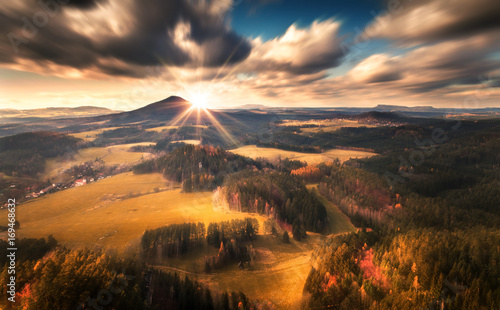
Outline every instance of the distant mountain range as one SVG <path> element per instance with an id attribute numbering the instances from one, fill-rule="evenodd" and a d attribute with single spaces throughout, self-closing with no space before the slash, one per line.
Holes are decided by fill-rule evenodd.
<path id="1" fill-rule="evenodd" d="M 273 107 L 257 104 L 250 104 L 233 108 L 219 109 L 193 110 L 193 106 L 189 101 L 177 96 L 173 96 L 132 111 L 115 111 L 105 108 L 88 106 L 75 108 L 50 108 L 27 110 L 5 109 L 0 111 L 0 137 L 24 132 L 46 130 L 78 132 L 98 128 L 141 125 L 145 128 L 175 123 L 176 125 L 185 124 L 211 124 L 215 118 L 219 124 L 236 128 L 249 132 L 269 127 L 270 123 L 285 119 L 303 121 L 314 119 L 325 119 L 346 118 L 374 122 L 405 123 L 418 123 L 430 118 L 451 117 L 463 117 L 474 119 L 500 117 L 500 108 L 488 108 L 464 110 L 435 108 L 431 106 L 424 106 L 412 107 L 389 105 L 379 105 L 375 107 L 359 108 L 348 107 L 322 108 L 292 107 L 287 108 Z"/>
<path id="2" fill-rule="evenodd" d="M 191 108 L 191 103 L 183 98 L 176 96 L 170 96 L 170 97 L 135 110 L 129 111 L 116 111 L 101 107 L 90 106 L 86 106 L 71 108 L 50 107 L 46 108 L 20 110 L 22 109 L 0 109 L 0 120 L 3 118 L 62 118 L 85 117 L 97 116 L 114 114 L 124 116 L 130 116 L 147 115 L 154 117 L 158 114 L 170 114 Z M 260 104 L 246 104 L 241 106 L 212 109 L 215 111 L 255 110 L 270 111 L 291 111 L 318 110 L 342 112 L 359 113 L 374 111 L 383 112 L 429 113 L 433 114 L 454 113 L 500 113 L 500 108 L 489 107 L 489 108 L 466 109 L 454 108 L 437 108 L 430 106 L 416 106 L 412 107 L 395 105 L 386 105 L 380 104 L 374 107 L 315 107 L 311 108 L 305 107 L 272 107 Z"/>
<path id="3" fill-rule="evenodd" d="M 385 105 L 381 104 L 374 107 L 315 107 L 311 108 L 305 107 L 273 107 L 257 104 L 248 104 L 240 106 L 221 109 L 217 109 L 222 111 L 243 110 L 276 111 L 274 112 L 283 111 L 320 111 L 339 112 L 351 114 L 355 114 L 364 113 L 372 111 L 383 112 L 393 112 L 413 116 L 428 117 L 449 115 L 476 114 L 500 114 L 500 108 L 489 107 L 487 108 L 467 109 L 455 108 L 437 108 L 430 106 L 416 106 L 412 107 L 393 105 Z"/>
<path id="4" fill-rule="evenodd" d="M 50 118 L 54 119 L 63 118 L 68 118 L 85 117 L 112 114 L 120 111 L 115 111 L 105 108 L 101 107 L 87 106 L 81 106 L 83 107 L 67 108 L 51 107 L 47 108 L 33 109 L 22 110 L 18 109 L 0 109 L 0 122 L 5 122 L 6 118 L 10 121 L 14 120 L 18 120 L 28 118 Z"/>

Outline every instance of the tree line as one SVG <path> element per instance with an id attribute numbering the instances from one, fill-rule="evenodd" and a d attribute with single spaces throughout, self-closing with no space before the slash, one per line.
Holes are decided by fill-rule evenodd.
<path id="1" fill-rule="evenodd" d="M 216 222 L 209 223 L 208 228 L 202 223 L 193 223 L 173 224 L 158 228 L 145 231 L 141 240 L 141 246 L 145 257 L 147 261 L 160 261 L 165 258 L 181 256 L 191 250 L 203 247 L 207 244 L 218 247 L 223 243 L 228 243 L 232 241 L 239 242 L 251 241 L 255 239 L 259 229 L 259 224 L 257 220 L 253 218 L 247 218 L 243 219 L 234 219 L 230 221 Z"/>
<path id="2" fill-rule="evenodd" d="M 299 179 L 287 173 L 271 172 L 266 173 L 252 172 L 243 172 L 230 175 L 226 179 L 223 186 L 222 195 L 224 199 L 228 204 L 230 209 L 242 212 L 251 212 L 273 216 L 282 222 L 292 223 L 296 220 L 300 221 L 308 231 L 321 232 L 324 226 L 327 216 L 325 208 L 315 195 L 311 194 Z"/>
<path id="3" fill-rule="evenodd" d="M 151 296 L 152 304 L 156 307 L 153 309 L 164 310 L 170 309 L 189 310 L 193 309 L 208 310 L 218 309 L 223 310 L 248 310 L 253 309 L 272 310 L 276 308 L 270 303 L 263 303 L 251 300 L 243 292 L 226 292 L 212 291 L 207 287 L 196 281 L 191 280 L 187 276 L 183 279 L 177 274 L 163 272 L 155 270 L 151 276 Z"/>
<path id="4" fill-rule="evenodd" d="M 183 189 L 187 192 L 198 190 L 214 189 L 216 186 L 221 185 L 226 175 L 239 171 L 246 168 L 251 169 L 262 169 L 264 165 L 249 158 L 233 154 L 222 149 L 209 146 L 203 146 L 185 145 L 159 158 L 145 161 L 135 166 L 133 170 L 135 174 L 157 172 L 163 173 L 170 180 L 183 183 Z"/>

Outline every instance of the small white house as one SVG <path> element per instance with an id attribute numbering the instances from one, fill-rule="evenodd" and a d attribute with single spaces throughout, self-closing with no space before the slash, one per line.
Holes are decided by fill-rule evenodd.
<path id="1" fill-rule="evenodd" d="M 87 184 L 87 180 L 83 178 L 81 179 L 76 180 L 74 184 L 76 187 L 83 186 Z"/>

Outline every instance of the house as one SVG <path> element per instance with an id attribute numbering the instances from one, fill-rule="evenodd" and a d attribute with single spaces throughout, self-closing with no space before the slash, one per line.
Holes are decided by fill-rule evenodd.
<path id="1" fill-rule="evenodd" d="M 40 195 L 46 194 L 47 193 L 51 190 L 55 188 L 55 184 L 53 184 L 50 186 L 45 188 L 40 191 Z"/>
<path id="2" fill-rule="evenodd" d="M 87 180 L 83 178 L 79 179 L 78 179 L 74 182 L 74 186 L 77 187 L 82 186 L 87 184 Z"/>

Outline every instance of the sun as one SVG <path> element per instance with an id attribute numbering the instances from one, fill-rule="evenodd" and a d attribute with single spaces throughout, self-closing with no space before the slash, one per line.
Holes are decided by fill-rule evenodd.
<path id="1" fill-rule="evenodd" d="M 193 106 L 193 108 L 202 109 L 206 109 L 207 107 L 207 97 L 206 95 L 201 93 L 198 93 L 191 96 L 191 102 Z"/>

